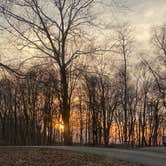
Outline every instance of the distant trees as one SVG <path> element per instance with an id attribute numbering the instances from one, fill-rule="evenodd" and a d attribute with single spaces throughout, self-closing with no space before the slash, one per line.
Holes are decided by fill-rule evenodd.
<path id="1" fill-rule="evenodd" d="M 87 108 L 89 121 L 88 128 L 88 136 L 89 140 L 88 143 L 92 143 L 94 145 L 103 143 L 103 144 L 107 145 L 109 144 L 110 132 L 111 124 L 112 126 L 114 112 L 118 104 L 117 91 L 111 82 L 111 80 L 106 76 L 102 73 L 98 73 L 85 75 L 84 78 L 84 88 L 87 99 Z"/>
<path id="2" fill-rule="evenodd" d="M 59 77 L 58 73 L 55 68 L 38 65 L 29 69 L 26 73 L 25 77 L 21 78 L 5 73 L 1 76 L 0 87 L 0 128 L 1 140 L 4 140 L 6 144 L 27 145 L 49 145 L 63 142 L 63 133 L 64 131 L 61 110 L 61 95 Z M 92 72 L 93 69 L 83 70 L 79 71 L 80 74 L 77 86 L 74 90 L 71 100 L 71 117 L 70 122 L 73 142 L 84 144 L 91 144 L 95 145 L 102 144 L 108 145 L 113 142 L 116 143 L 124 143 L 124 111 L 123 107 L 124 85 L 124 80 L 119 70 L 115 75 L 110 76 L 105 74 L 104 70 L 96 70 Z M 165 112 L 159 91 L 154 78 L 146 66 L 140 64 L 137 70 L 136 78 L 135 76 L 131 82 L 131 74 L 128 81 L 127 92 L 128 95 L 127 100 L 127 141 L 132 145 L 137 144 L 141 146 L 161 144 L 161 137 L 165 132 Z"/>
<path id="3" fill-rule="evenodd" d="M 40 69 L 36 68 L 28 71 L 27 76 L 23 79 L 11 77 L 1 79 L 0 87 L 1 109 L 0 113 L 1 121 L 0 121 L 2 126 L 1 129 L 2 138 L 7 144 L 24 145 L 33 145 L 46 144 L 50 144 L 56 141 L 55 139 L 55 135 L 57 132 L 55 128 L 53 123 L 54 117 L 57 117 L 59 113 L 58 107 L 55 108 L 54 101 L 58 96 L 57 81 L 55 78 L 56 73 L 50 70 L 45 68 Z"/>

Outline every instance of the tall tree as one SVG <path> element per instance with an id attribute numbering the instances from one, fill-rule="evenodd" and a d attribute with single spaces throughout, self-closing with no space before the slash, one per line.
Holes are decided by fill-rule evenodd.
<path id="1" fill-rule="evenodd" d="M 81 27 L 86 25 L 91 22 L 90 12 L 90 8 L 95 0 L 50 0 L 46 1 L 38 0 L 3 0 L 0 4 L 0 13 L 5 20 L 3 27 L 5 29 L 9 32 L 21 39 L 22 48 L 28 47 L 34 49 L 51 58 L 52 58 L 55 63 L 58 66 L 61 86 L 60 90 L 61 92 L 62 108 L 61 112 L 64 125 L 64 144 L 71 144 L 69 121 L 70 117 L 70 101 L 68 91 L 69 93 L 69 84 L 68 80 L 69 70 L 74 60 L 81 54 L 87 54 L 78 43 L 81 39 L 80 40 L 80 36 L 82 32 Z"/>
<path id="2" fill-rule="evenodd" d="M 127 130 L 128 114 L 128 80 L 128 58 L 131 54 L 132 47 L 131 47 L 133 42 L 132 35 L 132 27 L 128 24 L 124 24 L 119 26 L 116 31 L 117 31 L 117 41 L 116 48 L 117 53 L 121 55 L 123 58 L 122 69 L 120 69 L 121 74 L 123 81 L 123 99 L 122 103 L 124 111 L 124 142 L 127 142 L 128 128 Z"/>

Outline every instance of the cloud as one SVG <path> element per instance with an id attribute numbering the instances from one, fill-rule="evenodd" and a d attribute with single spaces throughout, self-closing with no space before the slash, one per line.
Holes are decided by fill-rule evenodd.
<path id="1" fill-rule="evenodd" d="M 132 4 L 131 6 L 130 4 L 131 10 L 133 6 L 133 10 L 132 11 L 128 13 L 128 21 L 130 21 L 136 28 L 137 36 L 136 36 L 139 41 L 146 41 L 150 39 L 151 28 L 152 26 L 161 25 L 166 21 L 165 19 L 166 13 L 166 4 L 165 0 L 157 0 L 159 1 L 154 0 L 142 1 L 143 0 L 138 1 L 134 0 Z M 127 0 L 130 1 L 132 0 Z"/>

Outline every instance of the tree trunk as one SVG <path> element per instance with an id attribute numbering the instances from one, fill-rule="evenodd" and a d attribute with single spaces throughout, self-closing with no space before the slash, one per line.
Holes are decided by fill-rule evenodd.
<path id="1" fill-rule="evenodd" d="M 71 145 L 72 142 L 70 134 L 70 127 L 69 123 L 71 122 L 69 122 L 70 116 L 70 106 L 68 93 L 68 89 L 67 74 L 65 70 L 65 67 L 61 69 L 61 86 L 62 102 L 62 119 L 64 123 L 64 145 Z"/>

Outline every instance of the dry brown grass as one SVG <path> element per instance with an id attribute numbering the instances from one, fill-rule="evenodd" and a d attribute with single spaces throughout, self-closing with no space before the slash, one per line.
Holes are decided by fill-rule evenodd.
<path id="1" fill-rule="evenodd" d="M 74 152 L 69 151 L 52 149 L 34 148 L 1 148 L 0 151 L 0 166 L 136 166 L 135 164 L 131 164 L 127 162 L 112 159 L 101 156 L 94 155 L 90 154 Z"/>

